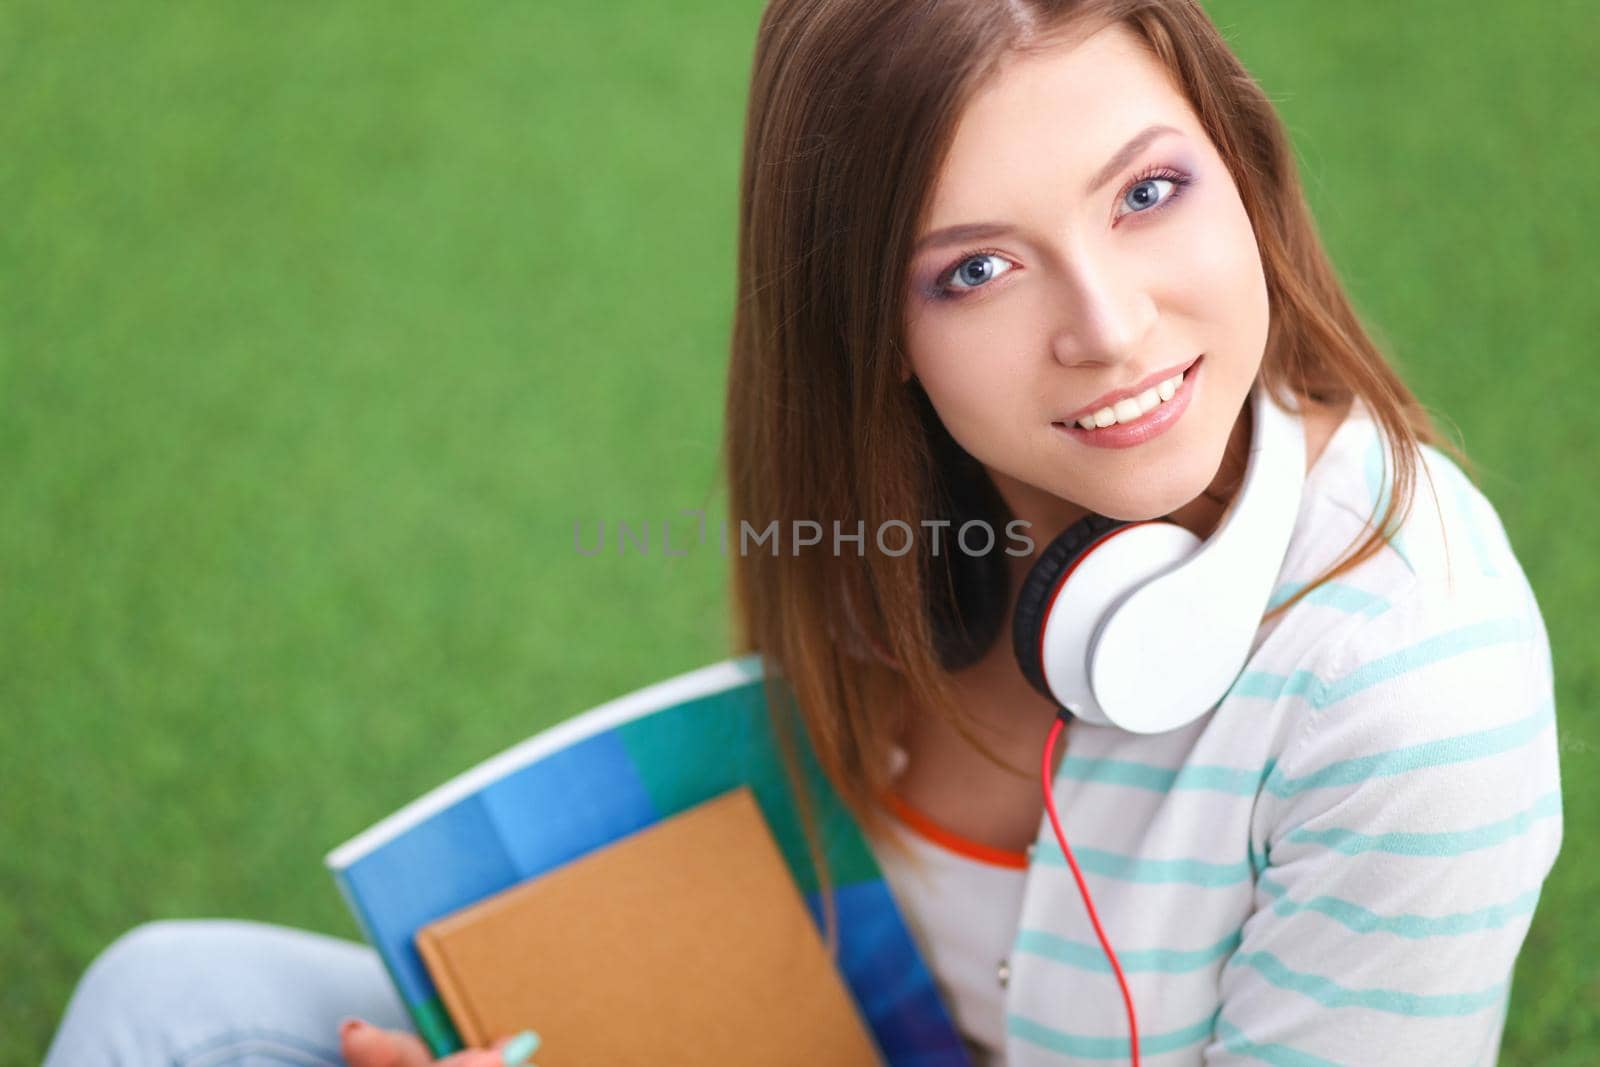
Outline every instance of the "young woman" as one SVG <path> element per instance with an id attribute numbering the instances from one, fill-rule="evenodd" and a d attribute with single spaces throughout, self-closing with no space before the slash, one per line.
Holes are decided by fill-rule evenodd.
<path id="1" fill-rule="evenodd" d="M 749 105 L 725 445 L 732 520 L 758 530 L 818 522 L 822 543 L 731 553 L 742 648 L 763 652 L 834 786 L 859 817 L 977 1063 L 1024 1065 L 1146 1060 L 1159 1064 L 1495 1062 L 1513 965 L 1562 837 L 1550 650 L 1537 605 L 1495 514 L 1361 326 L 1321 249 L 1296 178 L 1290 146 L 1269 101 L 1191 0 L 773 0 L 761 20 Z M 1294 413 L 1305 461 L 1292 529 L 1244 666 L 1221 700 L 1177 729 L 1142 733 L 1074 718 L 1052 752 L 1059 709 L 1020 669 L 1013 625 L 1019 591 L 1052 537 L 1086 517 L 1174 524 L 1200 540 L 1228 537 L 1257 442 L 1256 391 Z M 260 924 L 167 922 L 132 931 L 94 962 L 74 996 L 46 1065 L 116 1062 L 241 1062 L 255 1052 L 371 1067 L 428 1063 L 369 948 Z M 1200 645 L 1213 624 L 1203 601 L 1179 612 Z M 1038 778 L 1046 770 L 1072 856 L 1060 847 Z M 975 524 L 998 536 L 973 552 L 958 536 Z M 377 1023 L 338 1037 L 345 1013 Z"/>
<path id="2" fill-rule="evenodd" d="M 1550 648 L 1535 601 L 1492 507 L 1448 458 L 1428 417 L 1367 336 L 1320 247 L 1279 118 L 1196 4 L 1183 0 L 876 3 L 779 0 L 764 15 L 748 112 L 736 315 L 725 440 L 734 523 L 818 522 L 823 543 L 735 554 L 735 597 L 746 645 L 763 653 L 789 688 L 829 777 L 873 834 L 880 860 L 973 1049 L 991 1062 L 1050 1064 L 1130 1059 L 1131 998 L 1142 1054 L 1155 1064 L 1494 1062 L 1513 965 L 1562 835 Z M 1141 734 L 1075 719 L 1051 765 L 1055 800 L 1099 918 L 1092 921 L 1040 796 L 1040 757 L 1058 710 L 1020 670 L 1012 617 L 1040 547 L 1085 516 L 1169 522 L 1208 539 L 1240 495 L 1258 387 L 1300 413 L 1306 468 L 1297 514 L 1243 671 L 1216 706 L 1180 729 Z M 1034 552 L 958 552 L 953 535 L 969 522 L 991 531 L 1027 530 Z M 1206 600 L 1181 612 L 1198 645 L 1215 623 Z"/>

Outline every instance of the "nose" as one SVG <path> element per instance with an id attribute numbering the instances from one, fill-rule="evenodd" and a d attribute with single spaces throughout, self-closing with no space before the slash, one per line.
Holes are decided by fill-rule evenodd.
<path id="1" fill-rule="evenodd" d="M 1158 311 L 1150 290 L 1138 279 L 1137 264 L 1122 264 L 1104 256 L 1097 259 L 1082 256 L 1060 267 L 1061 284 L 1056 286 L 1050 344 L 1053 357 L 1063 366 L 1114 365 L 1140 358 L 1148 347 L 1147 341 L 1157 321 Z"/>

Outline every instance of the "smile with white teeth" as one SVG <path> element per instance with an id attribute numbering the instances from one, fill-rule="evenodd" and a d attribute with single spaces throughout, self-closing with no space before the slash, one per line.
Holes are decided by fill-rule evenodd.
<path id="1" fill-rule="evenodd" d="M 1077 425 L 1086 430 L 1106 427 L 1115 424 L 1124 424 L 1137 420 L 1164 402 L 1171 400 L 1184 379 L 1184 371 L 1133 397 L 1124 399 L 1113 406 L 1107 406 L 1077 420 Z"/>

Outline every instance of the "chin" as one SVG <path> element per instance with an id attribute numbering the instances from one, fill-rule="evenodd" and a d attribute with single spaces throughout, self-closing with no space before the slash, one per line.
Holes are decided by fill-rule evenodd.
<path id="1" fill-rule="evenodd" d="M 1140 521 L 1164 517 L 1176 511 L 1202 494 L 1207 484 L 1205 480 L 1197 478 L 1186 481 L 1181 485 L 1148 486 L 1146 491 L 1135 493 L 1113 493 L 1098 501 L 1090 500 L 1083 505 L 1090 510 L 1109 518 L 1127 521 Z"/>

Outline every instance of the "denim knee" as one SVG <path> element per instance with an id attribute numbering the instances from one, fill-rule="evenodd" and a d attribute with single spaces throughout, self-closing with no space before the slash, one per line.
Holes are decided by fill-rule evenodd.
<path id="1" fill-rule="evenodd" d="M 145 922 L 120 936 L 91 962 L 74 990 L 44 1067 L 89 1067 L 146 1064 L 179 1067 L 257 1064 L 339 1066 L 337 1024 L 343 1015 L 358 1015 L 380 1025 L 411 1029 L 377 954 L 367 946 L 293 928 L 233 919 L 182 919 Z"/>

